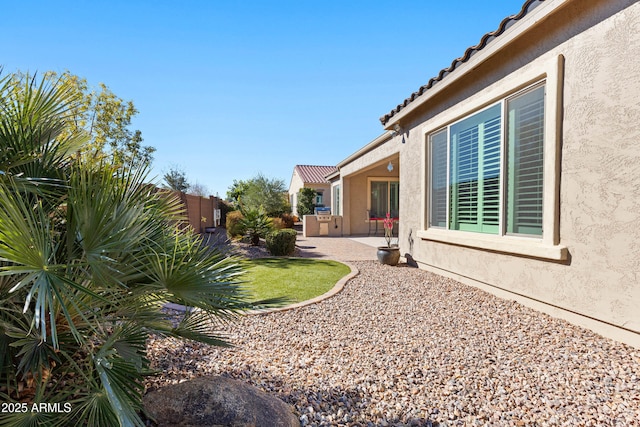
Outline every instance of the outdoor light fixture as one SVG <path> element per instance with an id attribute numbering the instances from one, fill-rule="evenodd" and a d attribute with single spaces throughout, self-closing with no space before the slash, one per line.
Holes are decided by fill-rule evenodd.
<path id="1" fill-rule="evenodd" d="M 387 166 L 387 170 L 390 172 L 392 172 L 394 168 L 391 161 L 390 160 Z"/>
<path id="2" fill-rule="evenodd" d="M 403 129 L 400 125 L 399 123 L 395 123 L 391 132 L 392 132 L 391 136 L 394 137 L 400 134 L 402 134 L 402 141 L 401 141 L 404 145 L 405 141 L 404 131 Z"/>
<path id="3" fill-rule="evenodd" d="M 403 133 L 403 130 L 401 126 L 397 123 L 396 123 L 391 130 L 391 137 L 394 137 L 401 133 Z"/>

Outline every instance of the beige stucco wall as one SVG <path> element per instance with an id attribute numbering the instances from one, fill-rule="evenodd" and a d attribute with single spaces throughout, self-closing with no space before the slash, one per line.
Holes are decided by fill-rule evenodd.
<path id="1" fill-rule="evenodd" d="M 368 178 L 384 178 L 399 179 L 401 167 L 399 159 L 399 153 L 401 142 L 401 135 L 398 136 L 380 139 L 380 144 L 340 165 L 340 178 L 343 218 L 343 234 L 351 235 L 367 234 L 369 229 L 367 220 L 368 200 Z M 389 173 L 386 167 L 391 160 L 394 169 Z"/>
<path id="2" fill-rule="evenodd" d="M 499 55 L 478 66 L 474 71 L 434 97 L 429 103 L 403 118 L 406 143 L 401 145 L 400 242 L 402 252 L 412 256 L 421 266 L 483 288 L 507 298 L 512 298 L 640 348 L 640 9 L 640 3 L 628 0 L 611 1 L 573 0 L 542 20 L 538 26 L 503 48 Z M 548 260 L 450 244 L 420 238 L 417 234 L 426 228 L 425 213 L 428 208 L 425 193 L 425 140 L 428 133 L 447 123 L 454 113 L 469 114 L 467 101 L 476 102 L 489 94 L 508 94 L 517 88 L 512 86 L 518 75 L 547 69 L 557 58 L 563 58 L 564 74 L 560 73 L 561 104 L 558 134 L 560 151 L 558 184 L 559 192 L 559 244 L 565 246 L 568 253 L 567 260 Z"/>
<path id="3" fill-rule="evenodd" d="M 288 189 L 289 197 L 289 203 L 291 204 L 292 214 L 298 216 L 297 209 L 297 194 L 304 186 L 304 182 L 296 171 L 295 169 L 294 169 L 290 183 L 289 190 Z"/>
<path id="4" fill-rule="evenodd" d="M 343 220 L 342 216 L 330 215 L 330 221 L 322 220 L 319 221 L 319 217 L 315 215 L 304 215 L 302 222 L 303 222 L 303 236 L 306 237 L 325 236 L 330 237 L 339 237 L 343 236 L 342 226 Z M 324 215 L 320 218 L 327 218 Z"/>

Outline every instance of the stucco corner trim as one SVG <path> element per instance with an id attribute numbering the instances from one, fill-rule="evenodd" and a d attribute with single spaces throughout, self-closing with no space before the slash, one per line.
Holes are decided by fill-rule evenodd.
<path id="1" fill-rule="evenodd" d="M 539 239 L 514 236 L 498 236 L 458 231 L 445 230 L 429 228 L 428 230 L 418 231 L 417 236 L 424 240 L 433 241 L 448 244 L 504 253 L 558 261 L 565 261 L 568 257 L 568 251 L 566 246 L 560 245 L 551 245 Z"/>

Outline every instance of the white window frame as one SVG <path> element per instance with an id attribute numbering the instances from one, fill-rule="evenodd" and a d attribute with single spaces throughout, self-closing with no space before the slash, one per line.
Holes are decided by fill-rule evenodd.
<path id="1" fill-rule="evenodd" d="M 567 248 L 559 243 L 559 204 L 562 96 L 562 88 L 564 59 L 561 55 L 545 60 L 542 67 L 531 64 L 470 98 L 463 103 L 449 109 L 425 124 L 422 130 L 424 136 L 423 153 L 423 208 L 422 229 L 416 233 L 421 239 L 463 246 L 546 259 L 563 260 L 567 259 Z M 430 171 L 429 136 L 449 126 L 499 102 L 504 103 L 516 94 L 543 82 L 545 86 L 545 103 L 543 211 L 543 234 L 539 237 L 501 234 L 497 235 L 429 227 L 430 197 Z M 504 188 L 504 173 L 501 172 L 501 188 Z M 503 210 L 504 196 L 501 196 L 501 213 Z"/>

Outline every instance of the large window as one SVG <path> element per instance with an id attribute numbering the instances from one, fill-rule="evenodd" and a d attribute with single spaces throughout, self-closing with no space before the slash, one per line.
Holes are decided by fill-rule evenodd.
<path id="1" fill-rule="evenodd" d="M 429 227 L 496 234 L 542 235 L 542 226 L 544 123 L 544 84 L 504 100 L 430 135 L 428 140 L 429 158 Z"/>
<path id="2" fill-rule="evenodd" d="M 377 180 L 375 178 L 370 181 L 369 204 L 370 208 L 369 213 L 370 218 L 384 218 L 388 212 L 394 218 L 398 218 L 399 214 L 399 181 Z"/>

